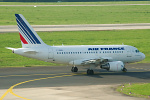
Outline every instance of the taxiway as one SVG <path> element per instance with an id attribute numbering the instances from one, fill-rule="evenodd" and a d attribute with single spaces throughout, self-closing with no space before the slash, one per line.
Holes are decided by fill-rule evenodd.
<path id="1" fill-rule="evenodd" d="M 117 72 L 108 72 L 104 70 L 95 69 L 95 75 L 86 75 L 86 69 L 83 67 L 79 67 L 79 72 L 75 73 L 71 73 L 70 71 L 71 67 L 67 66 L 41 67 L 34 67 L 12 68 L 0 68 L 0 100 L 3 96 L 3 100 L 19 100 L 22 98 L 36 100 L 46 99 L 65 100 L 73 100 L 77 99 L 88 100 L 100 100 L 98 99 L 104 100 L 113 99 L 111 98 L 118 100 L 122 99 L 123 100 L 146 100 L 142 98 L 137 98 L 133 97 L 125 96 L 115 91 L 115 88 L 119 85 L 126 83 L 149 83 L 150 81 L 150 64 L 129 64 L 125 67 L 129 70 L 128 71 L 127 73 Z"/>
<path id="2" fill-rule="evenodd" d="M 122 30 L 137 29 L 150 29 L 150 23 L 135 23 L 131 24 L 92 24 L 76 25 L 32 25 L 32 27 L 33 27 L 35 31 L 39 31 L 43 32 L 48 31 L 46 32 L 57 31 L 94 31 L 109 30 Z M 0 26 L 0 33 L 7 33 L 14 32 L 18 32 L 18 30 L 17 25 L 10 25 L 6 26 Z"/>

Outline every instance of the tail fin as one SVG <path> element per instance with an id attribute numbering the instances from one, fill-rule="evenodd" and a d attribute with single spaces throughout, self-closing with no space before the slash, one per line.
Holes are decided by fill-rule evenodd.
<path id="1" fill-rule="evenodd" d="M 46 45 L 38 35 L 27 21 L 22 14 L 15 14 L 18 27 L 20 37 L 23 49 L 24 48 L 35 47 L 39 46 Z"/>

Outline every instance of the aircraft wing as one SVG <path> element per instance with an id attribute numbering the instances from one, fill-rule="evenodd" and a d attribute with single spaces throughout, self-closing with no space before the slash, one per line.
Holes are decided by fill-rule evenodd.
<path id="1" fill-rule="evenodd" d="M 102 57 L 100 58 L 86 59 L 75 60 L 70 62 L 69 63 L 69 64 L 74 65 L 85 65 L 94 64 L 98 65 L 112 60 L 112 58 L 110 57 Z"/>
<path id="2" fill-rule="evenodd" d="M 85 60 L 81 63 L 84 65 L 91 64 L 99 64 L 110 61 L 112 58 L 110 57 L 100 57 L 102 58 L 94 59 Z"/>
<path id="3" fill-rule="evenodd" d="M 102 59 L 88 59 L 90 60 L 85 60 L 81 63 L 82 65 L 95 64 L 99 64 L 101 60 Z"/>

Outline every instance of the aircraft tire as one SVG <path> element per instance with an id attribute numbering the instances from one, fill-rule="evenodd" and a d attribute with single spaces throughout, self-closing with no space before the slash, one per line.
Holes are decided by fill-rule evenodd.
<path id="1" fill-rule="evenodd" d="M 123 68 L 123 72 L 127 72 L 127 69 L 125 68 Z"/>
<path id="2" fill-rule="evenodd" d="M 78 72 L 78 68 L 76 67 L 72 67 L 71 71 L 74 72 Z"/>
<path id="3" fill-rule="evenodd" d="M 89 69 L 87 71 L 87 75 L 93 75 L 94 73 L 94 71 Z"/>

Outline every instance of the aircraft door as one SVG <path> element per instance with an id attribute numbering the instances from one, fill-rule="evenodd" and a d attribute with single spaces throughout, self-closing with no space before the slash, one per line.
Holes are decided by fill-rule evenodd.
<path id="1" fill-rule="evenodd" d="M 130 58 L 132 57 L 132 52 L 130 47 L 128 47 L 127 50 L 127 57 Z"/>
<path id="2" fill-rule="evenodd" d="M 48 59 L 53 59 L 54 57 L 53 48 L 49 48 Z"/>

